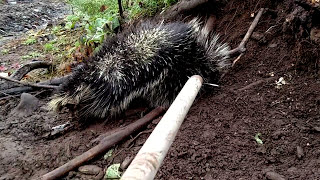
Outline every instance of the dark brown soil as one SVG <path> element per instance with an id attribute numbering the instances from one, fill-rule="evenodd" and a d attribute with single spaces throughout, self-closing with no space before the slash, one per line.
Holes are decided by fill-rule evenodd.
<path id="1" fill-rule="evenodd" d="M 253 19 L 249 15 L 263 7 L 271 9 L 263 14 L 255 32 L 266 35 L 262 40 L 250 39 L 247 45 L 247 51 L 239 60 L 223 77 L 221 81 L 221 88 L 214 91 L 201 94 L 190 110 L 156 177 L 163 180 L 176 179 L 267 179 L 271 173 L 276 173 L 287 179 L 320 179 L 320 89 L 319 71 L 320 45 L 310 39 L 310 29 L 320 26 L 319 15 L 319 9 L 305 5 L 305 1 L 296 1 L 286 0 L 282 1 L 270 0 L 253 1 L 249 0 L 232 0 L 225 4 L 220 4 L 221 8 L 214 12 L 216 16 L 215 30 L 221 34 L 225 41 L 230 43 L 232 47 L 236 47 L 245 34 Z M 61 165 L 90 148 L 95 144 L 93 140 L 103 133 L 117 127 L 126 125 L 139 118 L 139 113 L 124 119 L 111 120 L 106 123 L 97 122 L 84 128 L 79 128 L 52 140 L 48 140 L 41 137 L 53 126 L 68 121 L 70 114 L 64 113 L 58 116 L 41 108 L 34 114 L 28 117 L 18 118 L 7 113 L 16 106 L 18 99 L 11 99 L 1 104 L 0 137 L 0 169 L 1 179 L 34 179 Z M 150 133 L 143 133 L 134 141 L 130 143 L 131 138 L 119 145 L 115 146 L 112 157 L 105 159 L 101 157 L 87 163 L 97 165 L 104 168 L 113 163 L 121 163 L 126 158 L 135 156 Z M 76 171 L 71 173 L 63 179 L 90 179 Z M 260 132 L 263 145 L 257 143 L 254 137 Z M 279 86 L 276 83 L 282 77 L 286 83 Z M 146 130 L 154 128 L 158 120 L 155 120 Z M 303 3 L 303 8 L 295 14 L 291 12 L 300 8 Z M 294 19 L 289 20 L 292 14 Z"/>

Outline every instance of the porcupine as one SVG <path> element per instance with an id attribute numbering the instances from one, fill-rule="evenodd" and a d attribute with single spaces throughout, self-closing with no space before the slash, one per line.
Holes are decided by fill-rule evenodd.
<path id="1" fill-rule="evenodd" d="M 92 56 L 87 62 L 78 66 L 73 72 L 71 76 L 62 86 L 60 91 L 49 104 L 52 109 L 57 110 L 69 104 L 75 105 L 81 118 L 85 119 L 90 117 L 101 118 L 118 114 L 124 111 L 134 99 L 139 98 L 145 99 L 154 107 L 158 106 L 169 107 L 190 76 L 197 74 L 204 78 L 204 82 L 215 83 L 218 81 L 220 72 L 228 66 L 228 55 L 229 47 L 227 44 L 218 42 L 219 36 L 215 35 L 209 36 L 196 18 L 188 23 L 178 22 L 164 24 L 160 23 L 144 22 L 139 25 L 112 37 L 106 38 L 99 51 Z"/>

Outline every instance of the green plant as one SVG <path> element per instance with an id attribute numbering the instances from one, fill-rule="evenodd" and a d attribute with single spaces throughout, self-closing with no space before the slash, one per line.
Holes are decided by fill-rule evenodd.
<path id="1" fill-rule="evenodd" d="M 261 145 L 263 145 L 263 141 L 260 139 L 261 133 L 257 133 L 254 138 L 255 138 L 256 142 Z"/>
<path id="2" fill-rule="evenodd" d="M 35 38 L 33 37 L 29 37 L 29 38 L 22 43 L 22 44 L 27 45 L 35 44 L 37 42 Z"/>
<path id="3" fill-rule="evenodd" d="M 40 53 L 36 52 L 31 52 L 27 55 L 22 56 L 22 59 L 25 60 L 31 59 L 34 58 L 42 57 L 44 56 Z"/>
<path id="4" fill-rule="evenodd" d="M 50 43 L 46 43 L 43 47 L 46 52 L 53 51 L 55 48 L 52 42 Z"/>
<path id="5" fill-rule="evenodd" d="M 4 55 L 9 53 L 9 50 L 7 49 L 3 49 L 2 51 L 1 49 L 1 54 Z"/>
<path id="6" fill-rule="evenodd" d="M 55 34 L 59 33 L 62 29 L 63 28 L 59 25 L 60 26 L 54 26 L 51 30 L 52 33 Z"/>

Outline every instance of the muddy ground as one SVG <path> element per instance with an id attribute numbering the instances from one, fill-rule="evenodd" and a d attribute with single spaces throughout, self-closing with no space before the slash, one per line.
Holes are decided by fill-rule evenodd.
<path id="1" fill-rule="evenodd" d="M 320 53 L 319 34 L 315 33 L 320 27 L 320 10 L 318 4 L 308 4 L 309 1 L 274 0 L 246 1 L 231 0 L 227 3 L 223 1 L 214 2 L 206 9 L 216 16 L 214 29 L 221 34 L 222 38 L 233 47 L 237 46 L 245 34 L 253 19 L 250 14 L 257 11 L 261 8 L 270 8 L 262 16 L 253 36 L 247 44 L 247 51 L 229 71 L 221 79 L 221 88 L 201 94 L 190 110 L 156 177 L 163 180 L 174 179 L 282 179 L 276 175 L 289 179 L 320 179 L 320 92 L 319 67 Z M 106 122 L 94 122 L 90 125 L 72 130 L 61 136 L 49 140 L 45 138 L 45 134 L 54 126 L 70 120 L 71 116 L 67 111 L 58 115 L 45 109 L 45 104 L 48 100 L 46 93 L 39 94 L 34 95 L 40 99 L 39 106 L 31 115 L 21 117 L 14 110 L 20 99 L 16 97 L 0 100 L 0 151 L 0 179 L 35 179 L 72 159 L 95 145 L 94 139 L 103 133 L 120 126 L 124 126 L 139 118 L 140 113 L 132 114 L 125 118 L 120 118 Z M 122 163 L 126 158 L 133 157 L 139 150 L 149 134 L 147 131 L 155 127 L 157 119 L 145 129 L 146 133 L 141 134 L 136 140 L 129 144 L 134 135 L 123 143 L 115 146 L 112 157 L 106 159 L 102 156 L 87 163 L 96 165 L 102 168 L 114 163 Z M 75 170 L 62 179 L 93 179 L 94 176 L 84 175 Z M 258 132 L 264 145 L 257 143 L 254 137 Z M 285 80 L 279 83 L 275 83 L 281 78 Z M 139 108 L 133 105 L 132 109 Z"/>

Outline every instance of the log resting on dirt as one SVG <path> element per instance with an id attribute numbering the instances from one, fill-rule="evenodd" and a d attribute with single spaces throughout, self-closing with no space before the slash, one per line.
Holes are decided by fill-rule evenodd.
<path id="1" fill-rule="evenodd" d="M 155 118 L 160 115 L 165 111 L 162 107 L 158 107 L 152 111 L 142 118 L 127 126 L 119 129 L 120 130 L 106 137 L 96 146 L 92 148 L 84 153 L 58 168 L 46 174 L 42 177 L 43 180 L 47 180 L 56 179 L 64 175 L 70 171 L 78 167 L 84 163 L 105 152 L 111 147 L 130 135 L 143 127 Z"/>

